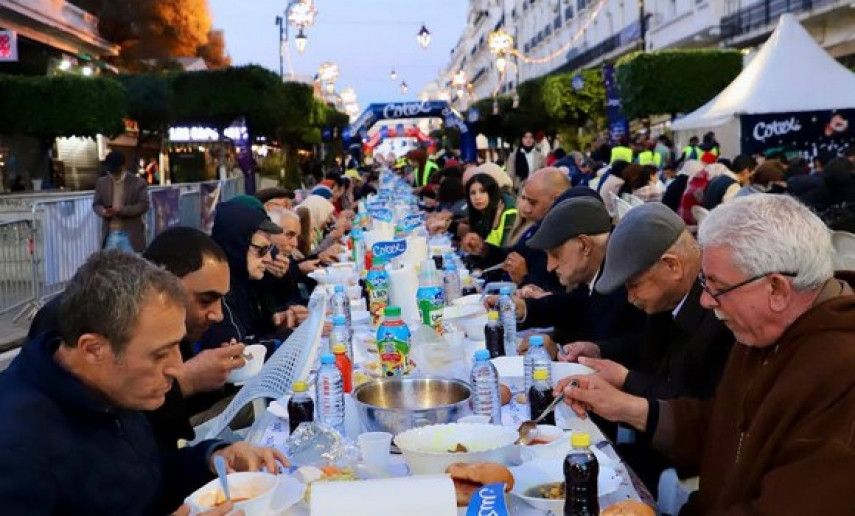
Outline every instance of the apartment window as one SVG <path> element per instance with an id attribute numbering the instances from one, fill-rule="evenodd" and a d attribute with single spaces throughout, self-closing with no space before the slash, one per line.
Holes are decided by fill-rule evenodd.
<path id="1" fill-rule="evenodd" d="M 544 37 L 547 37 L 551 35 L 551 26 L 549 25 L 547 25 L 544 30 Z"/>
<path id="2" fill-rule="evenodd" d="M 512 18 L 516 19 L 517 15 L 517 12 L 516 7 L 514 7 L 511 12 Z"/>
<path id="3" fill-rule="evenodd" d="M 569 23 L 573 18 L 574 13 L 572 5 L 568 5 L 565 10 L 564 16 L 567 23 Z"/>
<path id="4" fill-rule="evenodd" d="M 559 30 L 561 28 L 562 22 L 561 16 L 559 13 L 555 18 L 553 23 L 553 27 L 555 31 Z"/>
<path id="5" fill-rule="evenodd" d="M 588 5 L 588 0 L 577 0 L 577 12 L 580 12 L 585 9 Z"/>
<path id="6" fill-rule="evenodd" d="M 530 44 L 527 42 L 525 42 L 523 47 L 524 53 L 528 53 L 530 49 Z"/>

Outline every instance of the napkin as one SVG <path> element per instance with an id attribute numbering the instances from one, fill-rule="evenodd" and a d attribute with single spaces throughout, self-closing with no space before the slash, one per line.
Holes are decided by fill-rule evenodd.
<path id="1" fill-rule="evenodd" d="M 341 482 L 317 482 L 312 484 L 311 501 L 311 514 L 326 515 L 370 516 L 398 516 L 404 514 L 429 514 L 433 516 L 457 516 L 456 499 L 453 483 L 447 475 L 425 475 L 408 477 Z"/>

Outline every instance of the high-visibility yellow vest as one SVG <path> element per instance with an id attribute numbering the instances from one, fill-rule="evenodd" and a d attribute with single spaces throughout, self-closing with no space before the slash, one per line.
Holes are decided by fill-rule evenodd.
<path id="1" fill-rule="evenodd" d="M 638 154 L 638 164 L 643 166 L 648 165 L 653 165 L 659 168 L 661 164 L 661 155 L 652 151 L 644 151 Z"/>
<path id="2" fill-rule="evenodd" d="M 611 149 L 610 164 L 612 164 L 616 161 L 621 160 L 631 163 L 633 158 L 633 152 L 631 148 L 623 146 L 616 146 Z"/>
<path id="3" fill-rule="evenodd" d="M 687 145 L 682 150 L 682 155 L 684 159 L 691 159 L 700 160 L 701 154 L 700 147 Z"/>
<path id="4" fill-rule="evenodd" d="M 427 160 L 425 164 L 420 183 L 418 186 L 424 186 L 428 184 L 428 181 L 432 172 L 439 169 L 438 164 L 431 160 Z"/>
<path id="5" fill-rule="evenodd" d="M 509 208 L 502 213 L 500 217 L 499 225 L 489 233 L 486 239 L 487 243 L 498 247 L 502 246 L 505 228 L 510 216 L 516 216 L 518 210 L 514 208 Z"/>

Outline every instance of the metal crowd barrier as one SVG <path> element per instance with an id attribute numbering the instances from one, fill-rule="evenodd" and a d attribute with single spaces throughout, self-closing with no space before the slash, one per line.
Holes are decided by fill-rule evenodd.
<path id="1" fill-rule="evenodd" d="M 31 240 L 32 232 L 32 221 L 28 219 L 0 221 L 0 305 L 0 314 L 23 307 L 32 296 L 33 272 Z"/>
<path id="2" fill-rule="evenodd" d="M 14 320 L 33 317 L 45 302 L 62 291 L 75 272 L 91 254 L 102 247 L 102 220 L 92 211 L 93 191 L 62 194 L 0 196 L 0 315 L 19 309 Z M 228 200 L 243 192 L 243 179 L 203 182 L 149 188 L 150 208 L 144 217 L 148 242 L 166 228 L 180 225 L 194 227 L 208 231 L 212 218 L 207 206 Z"/>

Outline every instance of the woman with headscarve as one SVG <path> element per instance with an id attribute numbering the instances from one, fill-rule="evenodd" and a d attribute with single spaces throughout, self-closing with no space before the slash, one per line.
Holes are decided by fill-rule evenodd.
<path id="1" fill-rule="evenodd" d="M 517 214 L 513 197 L 500 191 L 498 184 L 494 178 L 487 174 L 476 174 L 466 183 L 467 201 L 467 210 L 469 221 L 469 231 L 476 233 L 487 243 L 500 247 L 506 244 L 515 221 Z"/>

